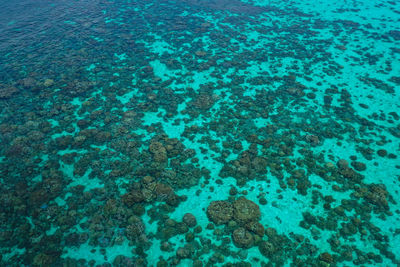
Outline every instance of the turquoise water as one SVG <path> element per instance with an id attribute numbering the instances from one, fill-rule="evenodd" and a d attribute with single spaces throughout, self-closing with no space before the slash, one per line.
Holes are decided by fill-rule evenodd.
<path id="1" fill-rule="evenodd" d="M 88 0 L 60 1 L 38 0 L 0 1 L 0 266 L 400 266 L 400 1 L 259 0 L 186 0 L 180 1 Z"/>

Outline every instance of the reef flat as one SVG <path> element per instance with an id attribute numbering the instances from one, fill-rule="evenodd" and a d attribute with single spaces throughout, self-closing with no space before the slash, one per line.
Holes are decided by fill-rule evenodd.
<path id="1" fill-rule="evenodd" d="M 400 266 L 400 28 L 400 1 L 313 0 L 180 0 L 137 1 L 133 0 L 22 0 L 18 1 L 1 1 L 0 26 L 0 266 L 196 266 L 248 267 L 252 266 Z"/>

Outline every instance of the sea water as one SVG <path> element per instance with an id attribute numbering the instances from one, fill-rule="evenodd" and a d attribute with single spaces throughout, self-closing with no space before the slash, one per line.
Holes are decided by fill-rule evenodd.
<path id="1" fill-rule="evenodd" d="M 148 0 L 36 0 L 2 1 L 0 8 L 0 266 L 399 266 L 400 262 L 400 2 L 388 0 L 288 0 Z"/>

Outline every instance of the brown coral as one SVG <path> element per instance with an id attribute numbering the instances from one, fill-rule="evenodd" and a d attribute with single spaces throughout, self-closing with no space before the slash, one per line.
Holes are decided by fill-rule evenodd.
<path id="1" fill-rule="evenodd" d="M 233 203 L 233 208 L 234 217 L 235 221 L 239 223 L 240 224 L 244 224 L 248 222 L 254 221 L 258 221 L 261 215 L 260 210 L 257 204 L 243 197 L 242 197 L 238 199 Z"/>
<path id="2" fill-rule="evenodd" d="M 244 228 L 240 227 L 233 232 L 232 237 L 233 241 L 235 245 L 236 246 L 240 248 L 249 248 L 253 246 L 254 244 L 254 239 L 252 234 Z"/>
<path id="3" fill-rule="evenodd" d="M 213 222 L 218 225 L 227 223 L 233 216 L 233 208 L 232 204 L 226 201 L 215 201 L 211 202 L 207 209 L 207 215 L 209 219 Z"/>

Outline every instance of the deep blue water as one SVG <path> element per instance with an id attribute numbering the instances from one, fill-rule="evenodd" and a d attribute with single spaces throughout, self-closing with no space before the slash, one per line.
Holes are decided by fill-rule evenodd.
<path id="1" fill-rule="evenodd" d="M 400 1 L 227 0 L 137 1 L 119 0 L 31 1 L 0 1 L 0 266 L 400 266 L 400 222 Z"/>

